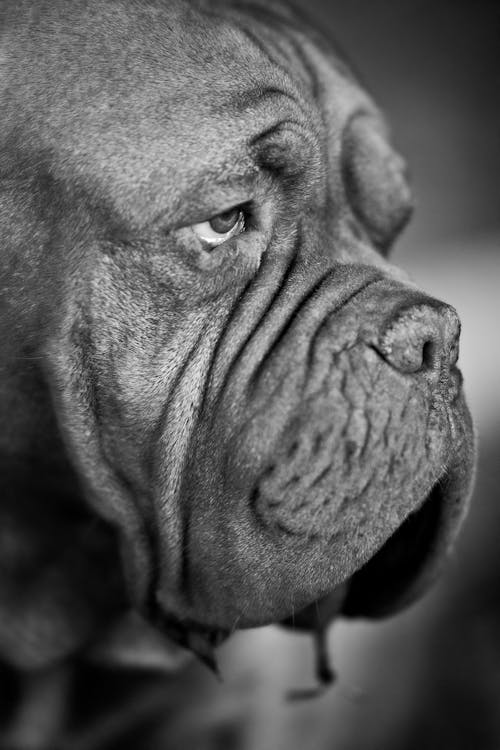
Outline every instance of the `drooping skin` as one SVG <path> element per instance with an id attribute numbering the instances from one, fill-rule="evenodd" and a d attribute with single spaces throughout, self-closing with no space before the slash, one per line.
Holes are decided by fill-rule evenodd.
<path id="1" fill-rule="evenodd" d="M 9 614 L 0 627 L 2 657 L 27 666 L 59 659 L 85 644 L 132 606 L 158 627 L 203 654 L 219 636 L 237 629 L 282 620 L 345 584 L 327 613 L 375 614 L 399 607 L 425 589 L 453 540 L 464 514 L 472 474 L 472 432 L 456 366 L 459 323 L 453 309 L 419 291 L 384 255 L 409 214 L 410 200 L 403 162 L 390 147 L 379 111 L 331 50 L 284 9 L 192 5 L 181 2 L 78 2 L 2 3 L 0 173 L 2 403 L 4 432 L 1 442 L 0 607 Z M 236 206 L 245 207 L 246 230 L 214 249 L 207 248 L 192 227 Z M 411 515 L 402 537 L 347 584 Z M 419 531 L 419 508 L 425 535 L 411 546 Z"/>

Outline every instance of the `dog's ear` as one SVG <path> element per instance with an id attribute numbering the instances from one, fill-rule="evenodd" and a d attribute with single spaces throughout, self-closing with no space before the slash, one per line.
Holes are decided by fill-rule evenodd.
<path id="1" fill-rule="evenodd" d="M 361 224 L 371 241 L 382 254 L 387 255 L 393 242 L 411 217 L 413 204 L 405 161 L 391 145 L 382 115 L 353 72 L 353 67 L 344 54 L 323 32 L 307 12 L 282 4 L 279 0 L 270 4 L 258 2 L 256 17 L 265 24 L 258 35 L 268 41 L 271 53 L 287 70 L 292 69 L 297 80 L 302 79 L 317 101 L 329 126 L 334 162 L 331 167 L 337 173 L 340 167 L 342 188 L 356 220 Z M 341 140 L 340 149 L 340 165 L 337 159 L 339 136 Z M 334 176 L 333 183 L 337 190 L 339 180 Z M 269 32 L 274 26 L 279 34 Z"/>
<path id="2" fill-rule="evenodd" d="M 349 122 L 343 136 L 342 153 L 342 174 L 348 200 L 357 219 L 361 221 L 371 240 L 383 254 L 387 254 L 393 242 L 408 221 L 412 213 L 413 205 L 405 161 L 391 146 L 382 128 L 380 121 L 373 116 L 367 114 L 358 116 Z"/>
<path id="3" fill-rule="evenodd" d="M 387 255 L 394 241 L 410 219 L 413 209 L 413 200 L 406 162 L 391 144 L 386 124 L 382 115 L 353 73 L 351 64 L 346 61 L 345 56 L 320 30 L 310 27 L 308 36 L 304 34 L 303 29 L 295 29 L 291 33 L 301 50 L 301 59 L 308 62 L 307 68 L 314 82 L 318 100 L 331 124 L 332 152 L 337 154 L 339 129 L 341 134 L 340 153 L 341 182 L 348 202 L 356 220 L 360 222 L 371 241 L 382 254 Z M 337 93 L 333 98 L 330 92 L 335 89 Z M 331 110 L 333 101 L 338 111 Z M 340 169 L 337 162 L 334 169 Z"/>

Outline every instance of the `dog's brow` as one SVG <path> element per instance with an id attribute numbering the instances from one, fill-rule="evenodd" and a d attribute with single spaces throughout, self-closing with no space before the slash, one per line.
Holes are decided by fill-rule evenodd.
<path id="1" fill-rule="evenodd" d="M 265 110 L 267 106 L 275 107 L 277 103 L 277 98 L 285 98 L 289 100 L 296 106 L 297 102 L 291 94 L 277 87 L 258 87 L 245 91 L 239 92 L 230 98 L 229 103 L 232 112 L 238 114 L 262 109 Z"/>
<path id="2" fill-rule="evenodd" d="M 289 136 L 294 133 L 302 142 L 302 146 L 293 157 L 296 163 L 299 154 L 310 150 L 303 147 L 311 143 L 310 133 L 315 131 L 314 116 L 307 104 L 296 92 L 286 90 L 276 86 L 266 87 L 258 86 L 234 96 L 230 101 L 233 109 L 241 117 L 249 120 L 253 125 L 252 129 L 248 131 L 247 144 L 252 149 L 269 136 L 287 132 Z"/>
<path id="3" fill-rule="evenodd" d="M 305 107 L 293 93 L 277 86 L 257 86 L 253 88 L 239 92 L 231 96 L 222 107 L 218 105 L 215 113 L 219 116 L 227 110 L 234 117 L 244 119 L 247 124 L 244 142 L 240 141 L 236 150 L 232 153 L 226 153 L 218 163 L 213 162 L 203 176 L 202 181 L 196 180 L 189 187 L 190 193 L 196 192 L 200 184 L 212 179 L 220 184 L 243 183 L 254 180 L 258 173 L 254 154 L 249 153 L 248 148 L 252 149 L 260 141 L 271 134 L 276 133 L 285 125 L 295 127 L 297 132 L 301 131 L 308 118 Z"/>
<path id="4" fill-rule="evenodd" d="M 230 98 L 228 104 L 233 116 L 238 116 L 253 124 L 253 132 L 250 136 L 249 141 L 254 142 L 264 133 L 279 120 L 302 124 L 310 118 L 305 105 L 294 92 L 274 86 L 268 87 L 258 86 L 243 92 L 239 92 Z"/>

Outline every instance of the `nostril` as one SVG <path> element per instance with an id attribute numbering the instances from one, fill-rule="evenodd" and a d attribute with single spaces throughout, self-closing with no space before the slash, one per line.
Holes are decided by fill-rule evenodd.
<path id="1" fill-rule="evenodd" d="M 414 374 L 421 372 L 440 373 L 444 368 L 448 370 L 456 363 L 457 357 L 459 323 L 455 311 L 447 306 L 440 303 L 427 304 L 423 303 L 400 309 L 383 328 L 380 332 L 375 347 L 385 360 L 401 373 Z"/>
<path id="2" fill-rule="evenodd" d="M 426 371 L 432 371 L 439 367 L 440 353 L 440 347 L 436 339 L 428 329 L 420 330 L 416 327 L 409 328 L 404 320 L 397 320 L 385 333 L 381 338 L 379 345 L 377 349 L 384 359 L 396 369 L 403 373 L 411 374 Z"/>
<path id="3" fill-rule="evenodd" d="M 435 369 L 437 363 L 438 355 L 438 348 L 435 341 L 431 339 L 424 341 L 422 348 L 422 370 L 431 370 Z"/>

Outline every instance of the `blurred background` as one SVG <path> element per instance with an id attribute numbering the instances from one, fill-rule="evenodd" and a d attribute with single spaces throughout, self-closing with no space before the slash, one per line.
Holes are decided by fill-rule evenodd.
<path id="1" fill-rule="evenodd" d="M 270 628 L 240 634 L 221 650 L 222 686 L 203 680 L 214 704 L 206 715 L 208 724 L 218 723 L 220 733 L 183 746 L 267 750 L 411 750 L 415 749 L 496 750 L 500 747 L 500 154 L 500 2 L 493 0 L 309 0 L 305 7 L 338 42 L 391 122 L 394 141 L 410 163 L 417 204 L 416 215 L 395 249 L 393 260 L 408 270 L 419 285 L 457 307 L 463 323 L 461 362 L 469 401 L 476 423 L 480 445 L 477 488 L 463 537 L 444 578 L 424 600 L 401 615 L 383 623 L 339 623 L 332 628 L 329 639 L 339 682 L 319 700 L 287 703 L 284 697 L 287 689 L 313 683 L 313 651 L 309 638 Z M 199 718 L 199 709 L 191 703 L 192 716 Z"/>

